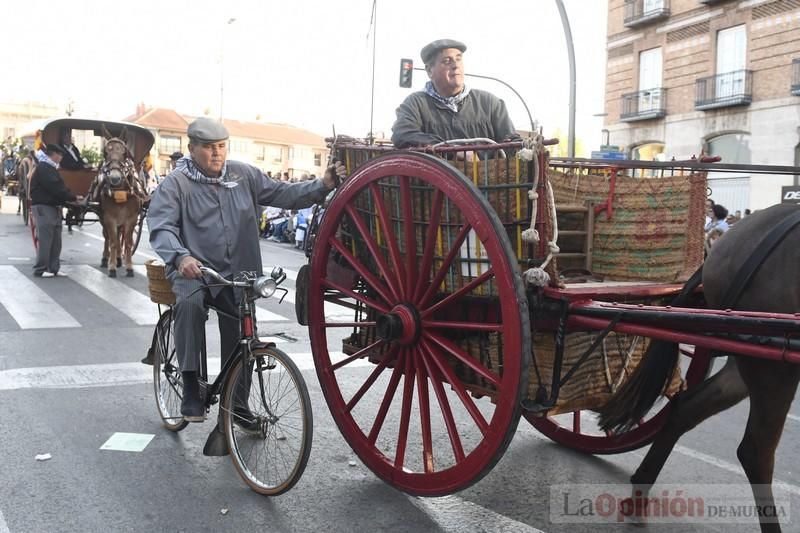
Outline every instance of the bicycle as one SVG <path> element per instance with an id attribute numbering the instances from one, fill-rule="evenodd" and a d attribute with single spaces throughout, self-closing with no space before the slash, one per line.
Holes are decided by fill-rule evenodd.
<path id="1" fill-rule="evenodd" d="M 239 317 L 212 306 L 207 307 L 217 313 L 240 321 L 240 339 L 213 384 L 208 382 L 205 340 L 202 345 L 200 379 L 206 411 L 221 398 L 220 417 L 226 445 L 238 474 L 251 489 L 263 495 L 279 495 L 291 489 L 302 475 L 310 455 L 313 433 L 313 418 L 309 394 L 300 370 L 287 354 L 276 348 L 274 344 L 258 341 L 255 324 L 255 300 L 272 296 L 277 291 L 289 292 L 278 286 L 287 278 L 282 268 L 276 266 L 269 277 L 243 273 L 232 282 L 210 268 L 202 267 L 201 271 L 218 283 L 205 286 L 228 286 L 241 288 L 244 292 L 239 304 Z M 183 385 L 175 348 L 172 309 L 170 305 L 161 315 L 156 325 L 152 346 L 155 395 L 160 416 L 166 429 L 179 432 L 189 424 L 180 413 Z"/>

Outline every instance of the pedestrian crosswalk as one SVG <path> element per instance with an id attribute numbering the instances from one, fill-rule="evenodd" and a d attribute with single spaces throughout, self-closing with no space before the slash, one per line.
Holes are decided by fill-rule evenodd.
<path id="1" fill-rule="evenodd" d="M 108 308 L 108 313 L 116 313 L 128 318 L 134 326 L 154 326 L 158 319 L 157 305 L 150 301 L 147 290 L 146 271 L 144 265 L 134 265 L 135 278 L 126 278 L 124 268 L 119 270 L 119 278 L 110 278 L 105 270 L 89 265 L 77 265 L 62 265 L 61 271 L 67 274 L 67 278 L 42 279 L 32 277 L 29 267 L 18 265 L 0 265 L 0 331 L 70 328 L 85 327 L 93 321 L 91 314 Z M 296 271 L 286 270 L 287 280 L 281 285 L 288 290 L 282 305 L 278 305 L 279 293 L 275 298 L 258 300 L 257 305 L 257 322 L 296 323 L 294 311 Z M 340 317 L 352 313 L 338 306 L 326 303 L 326 315 Z"/>

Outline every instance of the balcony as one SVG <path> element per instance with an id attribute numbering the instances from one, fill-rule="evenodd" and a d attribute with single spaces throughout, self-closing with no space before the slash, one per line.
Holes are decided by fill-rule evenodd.
<path id="1" fill-rule="evenodd" d="M 700 5 L 701 4 L 708 5 L 713 5 L 722 3 L 728 0 L 699 0 Z"/>
<path id="2" fill-rule="evenodd" d="M 670 16 L 669 0 L 626 0 L 625 7 L 624 26 L 631 28 L 636 27 L 666 18 Z"/>
<path id="3" fill-rule="evenodd" d="M 800 96 L 800 58 L 795 58 L 792 62 L 792 77 L 791 94 L 796 96 Z"/>
<path id="4" fill-rule="evenodd" d="M 627 122 L 663 118 L 666 114 L 666 97 L 667 89 L 663 88 L 654 88 L 632 93 L 623 94 L 621 98 L 621 107 L 620 122 Z"/>
<path id="5" fill-rule="evenodd" d="M 748 105 L 752 102 L 752 70 L 739 70 L 702 78 L 696 79 L 696 92 L 695 109 L 700 110 L 706 110 L 725 107 Z"/>

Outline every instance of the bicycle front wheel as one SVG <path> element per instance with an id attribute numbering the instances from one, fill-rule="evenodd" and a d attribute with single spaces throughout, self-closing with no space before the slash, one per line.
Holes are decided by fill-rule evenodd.
<path id="1" fill-rule="evenodd" d="M 153 361 L 154 389 L 157 406 L 165 428 L 175 432 L 183 430 L 189 423 L 180 413 L 180 409 L 183 392 L 183 384 L 176 353 L 171 308 L 161 314 L 154 331 L 152 347 Z"/>
<path id="2" fill-rule="evenodd" d="M 291 489 L 303 474 L 310 454 L 313 434 L 313 415 L 307 387 L 299 369 L 287 354 L 273 347 L 255 349 L 244 365 L 241 359 L 234 364 L 226 379 L 221 407 L 224 430 L 233 463 L 238 473 L 251 489 L 263 495 L 279 495 Z"/>

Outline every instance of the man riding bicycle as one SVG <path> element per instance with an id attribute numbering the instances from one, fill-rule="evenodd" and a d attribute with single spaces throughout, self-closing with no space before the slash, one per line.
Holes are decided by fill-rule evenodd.
<path id="1" fill-rule="evenodd" d="M 200 395 L 198 377 L 206 316 L 205 304 L 209 303 L 236 315 L 238 295 L 229 287 L 215 287 L 205 291 L 196 291 L 202 284 L 200 266 L 209 266 L 227 278 L 240 271 L 262 272 L 258 224 L 261 204 L 290 209 L 299 209 L 322 201 L 345 175 L 345 168 L 339 163 L 327 169 L 323 179 L 294 183 L 272 180 L 251 164 L 226 160 L 228 132 L 222 124 L 202 116 L 188 126 L 189 155 L 178 160 L 175 168 L 160 184 L 152 198 L 147 217 L 151 246 L 166 263 L 166 273 L 176 297 L 174 312 L 175 343 L 184 385 L 181 413 L 187 421 L 200 422 L 204 420 L 205 408 Z M 223 362 L 232 353 L 239 336 L 238 321 L 219 315 L 219 325 Z"/>

